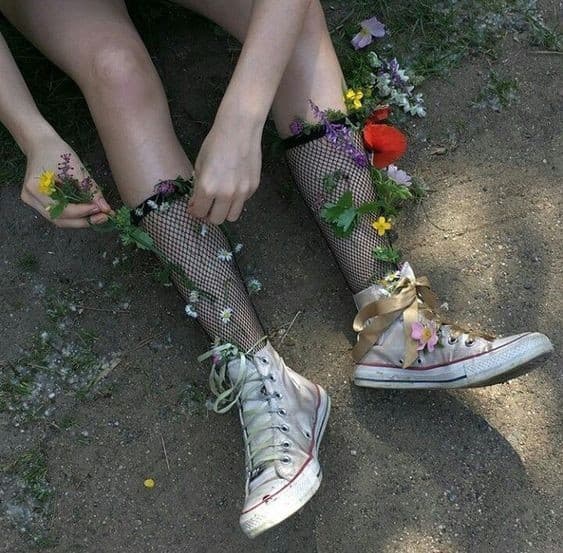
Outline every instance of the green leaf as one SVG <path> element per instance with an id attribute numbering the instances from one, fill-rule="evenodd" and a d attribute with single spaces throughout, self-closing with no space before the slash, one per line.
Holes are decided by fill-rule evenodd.
<path id="1" fill-rule="evenodd" d="M 147 250 L 152 250 L 154 246 L 154 242 L 152 238 L 145 232 L 137 227 L 133 227 L 133 228 L 129 230 L 129 236 L 131 239 L 139 248 Z"/>
<path id="2" fill-rule="evenodd" d="M 397 264 L 401 258 L 401 253 L 399 250 L 395 250 L 392 246 L 384 247 L 379 247 L 375 248 L 372 252 L 373 259 L 379 260 L 384 262 Z"/>
<path id="3" fill-rule="evenodd" d="M 346 237 L 352 232 L 356 225 L 359 213 L 357 208 L 353 204 L 353 196 L 351 191 L 345 191 L 336 203 L 326 203 L 321 212 L 321 218 L 330 223 L 336 235 L 340 237 Z"/>
<path id="4" fill-rule="evenodd" d="M 322 181 L 323 187 L 325 191 L 329 193 L 333 191 L 337 186 L 342 179 L 346 176 L 344 172 L 340 170 L 337 170 L 332 173 L 325 175 Z"/>
<path id="5" fill-rule="evenodd" d="M 56 201 L 52 204 L 51 205 L 49 209 L 49 215 L 51 219 L 56 219 L 61 216 L 62 213 L 68 204 L 65 200 L 60 200 Z"/>

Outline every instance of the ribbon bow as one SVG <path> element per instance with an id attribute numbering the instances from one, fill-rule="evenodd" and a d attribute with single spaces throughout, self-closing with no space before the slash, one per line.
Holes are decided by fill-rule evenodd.
<path id="1" fill-rule="evenodd" d="M 353 358 L 356 362 L 360 361 L 379 339 L 382 333 L 402 314 L 405 340 L 405 353 L 403 359 L 402 367 L 407 369 L 417 358 L 416 341 L 411 338 L 411 325 L 418 320 L 419 308 L 423 305 L 425 316 L 432 318 L 431 310 L 435 308 L 437 302 L 437 298 L 430 288 L 430 283 L 427 277 L 422 277 L 412 280 L 404 277 L 398 283 L 392 297 L 373 302 L 363 307 L 356 316 L 353 323 L 353 328 L 358 334 L 358 340 L 352 351 Z"/>

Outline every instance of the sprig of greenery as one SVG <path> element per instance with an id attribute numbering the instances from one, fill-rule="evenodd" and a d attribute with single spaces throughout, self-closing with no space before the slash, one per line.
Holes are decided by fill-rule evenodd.
<path id="1" fill-rule="evenodd" d="M 49 198 L 54 202 L 49 207 L 49 214 L 52 219 L 55 219 L 59 217 L 67 206 L 72 203 L 88 203 L 92 201 L 93 197 L 93 192 L 90 190 L 81 190 L 77 180 L 71 177 L 67 177 L 57 182 Z"/>
<path id="2" fill-rule="evenodd" d="M 389 263 L 396 264 L 400 262 L 401 256 L 401 252 L 390 245 L 391 246 L 381 246 L 377 247 L 372 251 L 372 255 L 374 259 L 384 262 Z"/>

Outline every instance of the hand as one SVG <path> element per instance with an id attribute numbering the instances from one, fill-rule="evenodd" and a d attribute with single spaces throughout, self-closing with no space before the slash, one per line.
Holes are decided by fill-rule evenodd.
<path id="1" fill-rule="evenodd" d="M 241 214 L 245 203 L 254 193 L 259 185 L 261 166 L 261 127 L 248 124 L 239 125 L 235 120 L 218 116 L 202 146 L 195 164 L 194 192 L 189 202 L 188 210 L 191 215 L 214 224 L 220 224 L 227 220 L 232 222 L 237 220 Z"/>
<path id="2" fill-rule="evenodd" d="M 70 165 L 73 169 L 71 174 L 80 181 L 85 178 L 90 176 L 76 154 L 69 145 L 56 135 L 49 135 L 36 140 L 28 151 L 26 173 L 21 195 L 22 201 L 33 208 L 56 226 L 62 228 L 85 228 L 93 224 L 100 224 L 107 221 L 107 214 L 111 213 L 111 208 L 104 198 L 96 183 L 92 179 L 92 191 L 95 193 L 91 202 L 82 204 L 71 204 L 67 206 L 59 217 L 55 219 L 51 218 L 47 208 L 53 202 L 49 197 L 39 192 L 38 185 L 38 179 L 42 172 L 46 170 L 57 172 L 57 167 L 62 160 L 61 154 L 71 154 Z"/>

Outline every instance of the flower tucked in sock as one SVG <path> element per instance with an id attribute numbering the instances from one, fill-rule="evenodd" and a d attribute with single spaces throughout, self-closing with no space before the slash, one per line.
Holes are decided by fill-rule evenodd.
<path id="1" fill-rule="evenodd" d="M 357 205 L 367 202 L 373 202 L 376 198 L 367 155 L 360 134 L 340 123 L 332 123 L 322 120 L 322 129 L 286 139 L 286 158 L 293 177 L 308 206 L 312 211 L 352 290 L 356 293 L 395 268 L 392 264 L 375 259 L 372 254 L 374 249 L 388 247 L 387 238 L 378 234 L 371 225 L 377 222 L 376 214 L 371 213 L 363 214 L 348 237 L 340 237 L 335 234 L 332 227 L 321 216 L 323 206 L 334 198 L 339 198 L 350 190 L 352 204 Z"/>

